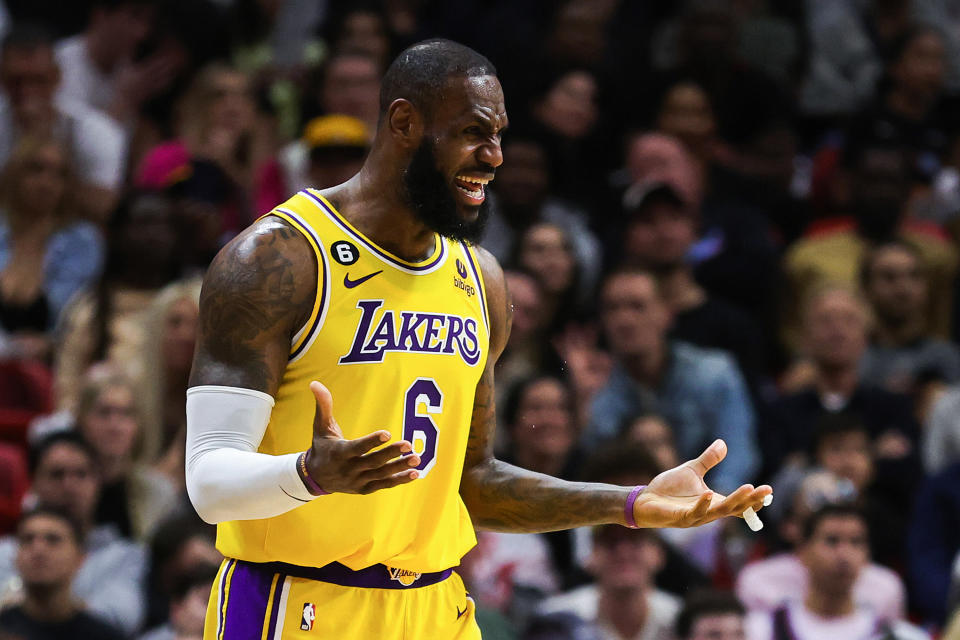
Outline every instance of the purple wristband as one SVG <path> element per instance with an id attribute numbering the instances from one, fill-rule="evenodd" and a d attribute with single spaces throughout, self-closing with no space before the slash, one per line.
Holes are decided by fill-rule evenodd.
<path id="1" fill-rule="evenodd" d="M 637 498 L 647 485 L 637 485 L 628 496 L 624 509 L 626 525 L 631 528 L 639 528 L 635 520 L 634 511 L 634 505 Z"/>
<path id="2" fill-rule="evenodd" d="M 297 463 L 298 470 L 301 478 L 311 493 L 318 496 L 323 495 L 329 495 L 329 493 L 321 488 L 313 479 L 310 475 L 306 467 L 306 459 L 310 452 L 309 450 L 299 456 Z"/>

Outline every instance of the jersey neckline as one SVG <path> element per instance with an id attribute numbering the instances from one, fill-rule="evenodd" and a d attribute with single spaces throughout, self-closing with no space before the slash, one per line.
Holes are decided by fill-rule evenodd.
<path id="1" fill-rule="evenodd" d="M 342 230 L 362 244 L 371 252 L 386 263 L 404 272 L 421 275 L 432 272 L 441 266 L 445 260 L 447 252 L 446 243 L 439 234 L 434 233 L 435 249 L 430 257 L 420 262 L 411 262 L 403 259 L 391 253 L 377 244 L 361 232 L 342 216 L 325 197 L 313 189 L 308 188 L 300 192 L 306 195 Z"/>

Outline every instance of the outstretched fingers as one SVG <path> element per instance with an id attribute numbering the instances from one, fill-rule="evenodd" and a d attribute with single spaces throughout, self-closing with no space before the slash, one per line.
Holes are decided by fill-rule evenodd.
<path id="1" fill-rule="evenodd" d="M 722 439 L 717 439 L 695 459 L 687 463 L 702 477 L 712 468 L 724 459 L 727 453 L 727 447 L 725 443 Z"/>

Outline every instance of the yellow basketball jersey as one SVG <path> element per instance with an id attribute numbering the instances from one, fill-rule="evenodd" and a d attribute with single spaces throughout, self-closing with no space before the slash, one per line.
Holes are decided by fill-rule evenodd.
<path id="1" fill-rule="evenodd" d="M 432 572 L 455 566 L 476 541 L 472 523 L 458 493 L 475 391 L 488 354 L 489 330 L 483 283 L 477 260 L 470 247 L 438 236 L 430 259 L 412 264 L 388 253 L 358 231 L 316 191 L 306 189 L 272 211 L 302 233 L 316 252 L 319 269 L 317 299 L 310 319 L 294 338 L 287 366 L 259 452 L 275 455 L 304 451 L 310 446 L 316 405 L 308 383 L 318 379 L 333 393 L 333 413 L 348 440 L 382 429 L 390 431 L 393 440 L 408 439 L 421 458 L 419 478 L 408 484 L 364 496 L 344 494 L 325 495 L 282 515 L 268 519 L 224 522 L 218 526 L 217 546 L 226 556 L 253 562 L 280 561 L 303 566 L 321 566 L 337 560 L 355 570 L 377 563 L 416 572 Z"/>

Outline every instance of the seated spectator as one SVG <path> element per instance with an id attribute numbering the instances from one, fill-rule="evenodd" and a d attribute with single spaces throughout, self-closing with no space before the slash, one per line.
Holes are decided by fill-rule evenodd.
<path id="1" fill-rule="evenodd" d="M 506 285 L 510 293 L 513 309 L 513 318 L 510 337 L 502 355 L 497 362 L 496 369 L 498 384 L 497 406 L 499 413 L 506 404 L 506 393 L 516 382 L 549 368 L 550 349 L 543 334 L 542 291 L 537 279 L 524 271 L 506 270 L 504 274 Z M 498 436 L 496 445 L 501 446 L 504 438 Z M 505 421 L 501 417 L 497 425 L 505 425 Z"/>
<path id="2" fill-rule="evenodd" d="M 808 588 L 802 600 L 786 603 L 772 612 L 762 611 L 751 612 L 747 622 L 747 639 L 752 640 L 777 640 L 784 637 L 799 640 L 867 640 L 878 635 L 899 640 L 930 638 L 923 632 L 902 621 L 889 621 L 885 613 L 858 606 L 854 596 L 854 586 L 869 560 L 868 528 L 864 517 L 855 507 L 832 505 L 821 509 L 811 516 L 806 524 L 799 556 L 809 575 Z"/>
<path id="3" fill-rule="evenodd" d="M 751 478 L 759 459 L 753 444 L 754 417 L 747 388 L 733 360 L 723 352 L 702 349 L 682 342 L 666 339 L 671 316 L 653 275 L 644 271 L 624 270 L 608 276 L 601 290 L 601 320 L 616 363 L 607 383 L 594 397 L 591 422 L 582 439 L 584 446 L 594 446 L 602 439 L 615 437 L 625 419 L 639 413 L 654 411 L 666 417 L 674 427 L 680 456 L 689 459 L 696 457 L 705 445 L 717 438 L 725 438 L 729 448 L 728 459 L 713 472 L 712 484 L 721 492 L 734 489 Z"/>
<path id="4" fill-rule="evenodd" d="M 581 287 L 590 290 L 597 282 L 601 266 L 602 248 L 590 229 L 585 211 L 557 197 L 552 193 L 551 174 L 545 147 L 534 139 L 514 136 L 505 141 L 503 146 L 504 164 L 498 170 L 489 195 L 490 215 L 481 244 L 502 262 L 508 261 L 516 252 L 518 242 L 531 226 L 541 222 L 551 223 L 561 228 L 570 240 L 572 249 L 581 270 Z"/>
<path id="5" fill-rule="evenodd" d="M 146 557 L 141 547 L 119 536 L 114 526 L 96 526 L 95 518 L 100 489 L 95 454 L 87 443 L 75 432 L 60 432 L 48 436 L 31 451 L 32 491 L 31 500 L 40 506 L 64 509 L 78 523 L 84 551 L 73 580 L 73 593 L 85 603 L 88 611 L 99 616 L 128 635 L 139 629 L 146 611 L 142 584 L 146 567 Z M 0 593 L 15 586 L 22 580 L 17 565 L 17 543 L 12 537 L 0 539 Z"/>
<path id="6" fill-rule="evenodd" d="M 313 93 L 307 96 L 307 101 L 311 104 L 305 116 L 309 118 L 327 115 L 343 115 L 358 119 L 363 122 L 369 135 L 368 142 L 372 139 L 372 135 L 376 130 L 380 113 L 379 94 L 382 73 L 385 69 L 373 54 L 362 50 L 350 48 L 338 50 L 331 55 L 319 69 L 318 78 L 312 83 Z"/>
<path id="7" fill-rule="evenodd" d="M 928 304 L 928 285 L 921 256 L 914 246 L 904 241 L 896 240 L 877 245 L 866 253 L 861 269 L 861 286 L 873 312 L 872 338 L 861 365 L 864 382 L 890 391 L 920 396 L 924 388 L 923 383 L 954 383 L 960 379 L 960 350 L 956 345 L 930 335 L 926 315 Z"/>
<path id="8" fill-rule="evenodd" d="M 343 183 L 358 172 L 369 149 L 372 131 L 363 120 L 349 115 L 333 113 L 312 118 L 304 127 L 301 137 L 285 146 L 278 155 L 284 174 L 286 193 L 291 195 L 308 187 L 323 189 Z"/>
<path id="9" fill-rule="evenodd" d="M 699 346 L 729 351 L 736 359 L 741 371 L 754 389 L 764 369 L 763 338 L 758 327 L 747 314 L 729 303 L 708 293 L 695 279 L 688 257 L 697 237 L 698 214 L 669 183 L 639 183 L 627 190 L 624 200 L 628 221 L 623 241 L 623 260 L 626 264 L 649 270 L 657 276 L 659 289 L 672 315 L 671 337 Z"/>
<path id="10" fill-rule="evenodd" d="M 606 525 L 593 528 L 593 549 L 587 568 L 597 582 L 547 599 L 538 609 L 543 615 L 563 612 L 572 613 L 593 626 L 596 633 L 612 640 L 645 639 L 670 640 L 680 604 L 676 597 L 659 590 L 654 586 L 654 577 L 665 561 L 662 544 L 652 529 L 631 529 L 616 525 Z"/>
<path id="11" fill-rule="evenodd" d="M 76 219 L 73 206 L 72 170 L 66 148 L 54 139 L 27 136 L 22 139 L 10 156 L 0 179 L 0 324 L 7 333 L 42 335 L 53 328 L 65 306 L 72 296 L 95 280 L 103 266 L 104 248 L 99 231 L 94 225 Z M 33 354 L 44 360 L 47 353 Z"/>
<path id="12" fill-rule="evenodd" d="M 840 283 L 854 288 L 863 258 L 871 244 L 901 237 L 916 246 L 923 259 L 928 279 L 928 303 L 925 314 L 928 332 L 940 336 L 949 336 L 953 294 L 953 280 L 957 267 L 957 250 L 940 235 L 930 233 L 929 229 L 910 224 L 905 215 L 910 186 L 910 169 L 905 151 L 898 147 L 850 144 L 845 150 L 842 161 L 849 184 L 851 218 L 823 222 L 813 227 L 788 250 L 783 265 L 789 288 L 787 292 L 781 332 L 785 342 L 794 352 L 798 351 L 800 328 L 797 322 L 801 316 L 796 305 L 806 300 L 813 291 L 827 283 Z"/>
<path id="13" fill-rule="evenodd" d="M 62 74 L 61 95 L 109 115 L 121 126 L 131 125 L 142 105 L 151 98 L 168 88 L 185 62 L 185 53 L 178 47 L 169 42 L 143 59 L 137 59 L 139 49 L 150 35 L 157 20 L 157 0 L 96 0 L 87 4 L 90 8 L 89 19 L 83 32 L 59 42 L 56 48 L 56 58 Z"/>
<path id="14" fill-rule="evenodd" d="M 626 421 L 622 435 L 623 439 L 629 442 L 635 442 L 645 447 L 660 469 L 669 469 L 683 463 L 676 448 L 674 431 L 664 417 L 650 413 L 640 415 Z"/>
<path id="15" fill-rule="evenodd" d="M 218 571 L 217 565 L 202 564 L 191 568 L 188 572 L 178 577 L 171 597 L 169 622 L 142 635 L 138 640 L 202 640 L 207 608 L 212 586 Z"/>
<path id="16" fill-rule="evenodd" d="M 516 248 L 517 252 L 512 261 L 516 267 L 530 273 L 538 280 L 543 294 L 542 307 L 545 327 L 548 335 L 555 335 L 563 331 L 570 323 L 579 319 L 585 307 L 590 291 L 584 284 L 582 265 L 578 262 L 570 234 L 560 226 L 547 222 L 540 222 L 528 228 L 519 240 Z"/>
<path id="17" fill-rule="evenodd" d="M 917 495 L 914 510 L 908 524 L 909 534 L 907 549 L 909 558 L 909 574 L 915 606 L 924 621 L 940 625 L 946 621 L 952 569 L 960 548 L 960 464 L 953 463 L 923 481 Z"/>
<path id="18" fill-rule="evenodd" d="M 155 528 L 150 543 L 149 571 L 145 580 L 148 607 L 144 628 L 150 629 L 164 625 L 172 619 L 171 602 L 182 577 L 188 575 L 197 567 L 218 566 L 224 558 L 215 547 L 216 528 L 203 522 L 185 500 L 182 505 L 171 513 Z"/>
<path id="19" fill-rule="evenodd" d="M 777 526 L 779 535 L 790 545 L 791 549 L 751 563 L 741 570 L 736 580 L 736 594 L 750 611 L 771 613 L 789 603 L 801 603 L 808 592 L 809 572 L 798 551 L 802 546 L 804 529 L 814 513 L 836 504 L 848 505 L 856 498 L 855 490 L 849 482 L 828 472 L 808 472 L 791 484 L 799 484 L 794 490 L 784 482 L 777 485 L 781 494 L 775 503 L 782 510 L 786 502 L 786 513 L 777 520 L 770 521 Z M 906 591 L 903 582 L 895 572 L 869 561 L 858 575 L 853 587 L 853 598 L 858 608 L 874 611 L 885 620 L 903 619 L 906 612 Z"/>
<path id="20" fill-rule="evenodd" d="M 96 511 L 96 525 L 112 525 L 124 537 L 144 541 L 156 524 L 175 504 L 177 493 L 174 484 L 164 475 L 142 464 L 144 445 L 151 437 L 144 432 L 145 422 L 137 406 L 137 385 L 120 373 L 88 377 L 79 395 L 75 428 L 90 445 L 96 455 L 101 485 L 100 496 Z"/>
<path id="21" fill-rule="evenodd" d="M 661 99 L 656 118 L 656 126 L 659 131 L 680 141 L 697 160 L 700 171 L 704 174 L 712 163 L 718 142 L 717 133 L 717 124 L 710 97 L 701 85 L 691 80 L 681 80 L 666 89 Z"/>
<path id="22" fill-rule="evenodd" d="M 734 595 L 718 591 L 699 591 L 687 598 L 677 618 L 676 625 L 676 640 L 746 640 L 745 625 L 746 609 Z"/>
<path id="23" fill-rule="evenodd" d="M 174 202 L 170 197 L 155 193 L 134 193 L 121 203 L 111 220 L 107 235 L 108 254 L 103 274 L 95 287 L 74 299 L 65 311 L 61 331 L 61 340 L 54 365 L 57 402 L 59 408 L 74 409 L 81 379 L 90 366 L 101 361 L 112 362 L 138 380 L 140 373 L 132 365 L 144 340 L 143 316 L 157 292 L 165 285 L 177 279 L 181 271 L 174 222 Z"/>
<path id="24" fill-rule="evenodd" d="M 0 105 L 0 166 L 6 162 L 20 138 L 27 134 L 42 137 L 54 137 L 70 149 L 79 184 L 71 194 L 80 215 L 101 223 L 112 209 L 124 175 L 124 133 L 111 119 L 85 106 L 55 96 L 61 77 L 55 58 L 52 37 L 41 29 L 33 26 L 21 26 L 11 31 L 4 39 L 0 59 L 0 82 L 4 95 Z"/>
<path id="25" fill-rule="evenodd" d="M 220 211 L 221 233 L 224 243 L 245 227 L 260 213 L 265 213 L 290 196 L 280 176 L 279 166 L 273 158 L 272 134 L 258 120 L 257 107 L 248 78 L 242 72 L 221 64 L 211 64 L 198 73 L 180 104 L 180 117 L 175 139 L 156 146 L 145 155 L 136 171 L 134 182 L 138 188 L 150 190 L 164 189 L 189 175 L 194 164 L 203 163 L 215 171 L 226 192 Z"/>
<path id="26" fill-rule="evenodd" d="M 864 302 L 851 291 L 841 286 L 825 286 L 811 296 L 803 306 L 802 322 L 803 334 L 802 350 L 809 359 L 809 370 L 793 391 L 774 401 L 769 412 L 769 422 L 760 434 L 768 474 L 777 471 L 790 456 L 802 456 L 811 449 L 814 424 L 823 416 L 843 410 L 858 415 L 869 432 L 876 448 L 879 465 L 905 464 L 909 471 L 899 470 L 884 479 L 902 487 L 900 495 L 909 494 L 910 474 L 916 472 L 914 461 L 918 429 L 913 414 L 911 398 L 865 384 L 861 378 L 859 365 L 866 348 L 869 313 Z M 878 478 L 886 475 L 878 468 Z"/>
<path id="27" fill-rule="evenodd" d="M 558 378 L 541 374 L 519 382 L 511 390 L 506 403 L 504 418 L 509 430 L 510 446 L 508 462 L 529 470 L 566 479 L 573 479 L 578 471 L 576 464 L 582 457 L 575 448 L 579 431 L 576 421 L 576 412 L 572 406 L 573 396 L 568 385 Z"/>
<path id="28" fill-rule="evenodd" d="M 201 281 L 196 279 L 173 282 L 160 291 L 150 305 L 144 324 L 144 341 L 139 355 L 139 368 L 144 376 L 136 383 L 140 389 L 139 397 L 143 410 L 143 442 L 142 461 L 151 465 L 174 487 L 183 488 L 185 480 L 183 475 L 186 437 L 186 394 L 198 327 Z"/>
<path id="29" fill-rule="evenodd" d="M 72 587 L 75 578 L 85 561 L 84 533 L 79 525 L 64 511 L 41 507 L 24 514 L 17 529 L 15 546 L 16 568 L 23 586 L 23 599 L 10 607 L 0 610 L 0 630 L 26 640 L 37 638 L 83 638 L 87 640 L 121 640 L 125 635 L 87 609 L 81 600 L 74 596 Z"/>

